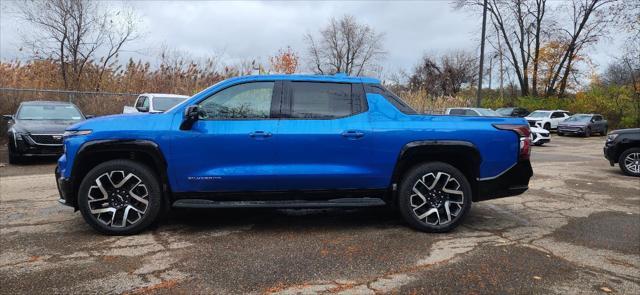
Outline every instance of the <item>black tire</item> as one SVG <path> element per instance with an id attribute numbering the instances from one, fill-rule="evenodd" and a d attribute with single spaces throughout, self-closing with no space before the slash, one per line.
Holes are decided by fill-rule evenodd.
<path id="1" fill-rule="evenodd" d="M 557 135 L 560 136 L 564 136 L 564 133 L 560 132 L 557 132 Z"/>
<path id="2" fill-rule="evenodd" d="M 601 133 L 600 131 L 600 136 L 606 136 L 608 133 L 608 127 L 605 127 Z"/>
<path id="3" fill-rule="evenodd" d="M 590 137 L 591 135 L 591 131 L 590 127 L 588 127 L 585 129 L 584 136 L 585 137 Z"/>
<path id="4" fill-rule="evenodd" d="M 622 153 L 619 158 L 618 161 L 619 166 L 623 173 L 627 175 L 638 177 L 640 177 L 640 172 L 639 168 L 636 168 L 636 172 L 630 170 L 625 164 L 625 159 L 629 156 L 633 154 L 635 155 L 635 159 L 640 159 L 640 148 L 629 148 Z M 636 163 L 636 167 L 638 167 L 637 165 Z"/>
<path id="5" fill-rule="evenodd" d="M 546 123 L 546 125 L 545 123 L 543 129 L 548 130 L 546 131 L 551 131 L 551 127 L 550 123 Z"/>
<path id="6" fill-rule="evenodd" d="M 152 225 L 158 218 L 163 205 L 162 191 L 156 174 L 148 167 L 140 163 L 129 160 L 118 159 L 105 162 L 90 170 L 82 181 L 78 193 L 78 205 L 85 221 L 98 232 L 109 235 L 129 235 L 138 233 Z M 104 196 L 103 192 L 97 185 L 96 178 L 107 184 L 101 184 L 109 195 L 101 205 L 99 209 L 118 209 L 115 213 L 108 212 L 103 214 L 112 214 L 104 217 L 92 214 L 90 209 L 89 200 L 90 189 L 92 195 Z M 131 173 L 141 181 L 127 191 L 128 188 L 115 187 L 103 180 L 112 181 L 116 178 L 127 178 Z M 146 205 L 133 197 L 131 193 L 143 195 L 142 185 L 146 188 Z M 129 206 L 145 211 L 142 215 L 131 209 L 126 211 Z M 120 227 L 114 226 L 114 219 L 119 219 L 124 226 Z M 139 217 L 130 224 L 129 216 L 134 213 Z M 129 182 L 122 181 L 117 184 L 130 186 Z M 118 213 L 121 209 L 123 213 L 121 217 Z M 104 221 L 111 216 L 111 221 Z M 128 212 L 128 216 L 124 216 L 124 212 Z M 110 207 L 105 208 L 105 204 Z"/>
<path id="7" fill-rule="evenodd" d="M 19 164 L 23 162 L 22 156 L 21 156 L 13 151 L 13 148 L 11 148 L 11 143 L 8 143 L 8 152 L 9 164 Z"/>
<path id="8" fill-rule="evenodd" d="M 450 165 L 442 162 L 431 162 L 418 165 L 406 172 L 401 182 L 398 194 L 398 207 L 405 221 L 412 227 L 418 230 L 426 232 L 446 232 L 450 231 L 456 227 L 463 221 L 470 209 L 472 200 L 471 195 L 472 193 L 470 184 L 462 172 Z M 438 190 L 438 184 L 431 185 L 433 189 L 429 190 L 427 186 L 422 186 L 419 181 L 423 184 L 430 181 L 433 183 L 439 173 L 449 174 L 450 178 L 445 180 L 446 182 L 443 187 L 451 189 L 455 184 L 449 179 L 453 178 L 459 186 L 456 190 L 462 192 L 462 196 L 446 193 Z M 450 211 L 455 211 L 456 213 L 449 221 L 448 217 L 445 223 L 440 223 L 440 211 L 446 213 L 444 207 L 446 203 L 443 203 L 446 199 L 458 201 L 462 200 L 462 205 L 454 204 L 449 207 Z M 432 222 L 437 224 L 428 224 L 429 219 L 433 214 L 426 216 L 423 221 L 419 218 L 417 214 L 423 216 L 433 209 L 436 209 L 437 213 L 438 222 Z M 421 187 L 422 195 L 429 194 L 428 198 L 420 198 L 413 190 L 414 186 Z M 416 207 L 417 201 L 425 200 L 422 204 Z M 431 201 L 437 204 L 432 206 Z"/>

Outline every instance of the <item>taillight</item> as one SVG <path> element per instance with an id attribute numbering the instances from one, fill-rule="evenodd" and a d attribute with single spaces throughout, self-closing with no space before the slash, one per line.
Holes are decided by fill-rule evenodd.
<path id="1" fill-rule="evenodd" d="M 493 126 L 498 129 L 505 130 L 509 130 L 513 131 L 517 133 L 519 137 L 519 159 L 529 159 L 531 151 L 531 133 L 530 129 L 528 125 L 523 125 L 501 124 L 494 124 Z"/>

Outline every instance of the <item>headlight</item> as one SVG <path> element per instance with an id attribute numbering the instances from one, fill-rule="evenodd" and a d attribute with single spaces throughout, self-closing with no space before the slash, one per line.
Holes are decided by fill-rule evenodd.
<path id="1" fill-rule="evenodd" d="M 74 130 L 70 131 L 65 131 L 63 134 L 63 138 L 67 138 L 76 136 L 87 135 L 91 133 L 93 131 L 91 130 Z"/>
<path id="2" fill-rule="evenodd" d="M 607 137 L 607 141 L 609 142 L 615 140 L 615 138 L 616 138 L 620 135 L 618 134 L 609 134 Z"/>

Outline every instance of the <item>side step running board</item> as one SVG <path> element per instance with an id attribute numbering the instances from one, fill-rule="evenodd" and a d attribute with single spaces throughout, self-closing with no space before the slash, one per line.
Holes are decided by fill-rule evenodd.
<path id="1" fill-rule="evenodd" d="M 262 201 L 216 201 L 201 199 L 183 199 L 175 201 L 172 206 L 176 208 L 323 208 L 346 207 L 360 207 L 383 206 L 386 204 L 382 199 L 376 198 L 340 198 L 342 199 L 320 200 L 284 200 Z"/>

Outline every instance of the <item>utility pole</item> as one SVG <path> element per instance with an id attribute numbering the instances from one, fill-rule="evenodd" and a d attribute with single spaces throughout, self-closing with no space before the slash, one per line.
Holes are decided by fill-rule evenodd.
<path id="1" fill-rule="evenodd" d="M 483 70 L 484 62 L 484 50 L 485 44 L 486 24 L 487 2 L 487 0 L 484 0 L 483 11 L 482 25 L 481 42 L 479 71 L 479 75 L 477 97 L 477 107 L 481 107 L 482 91 Z"/>

